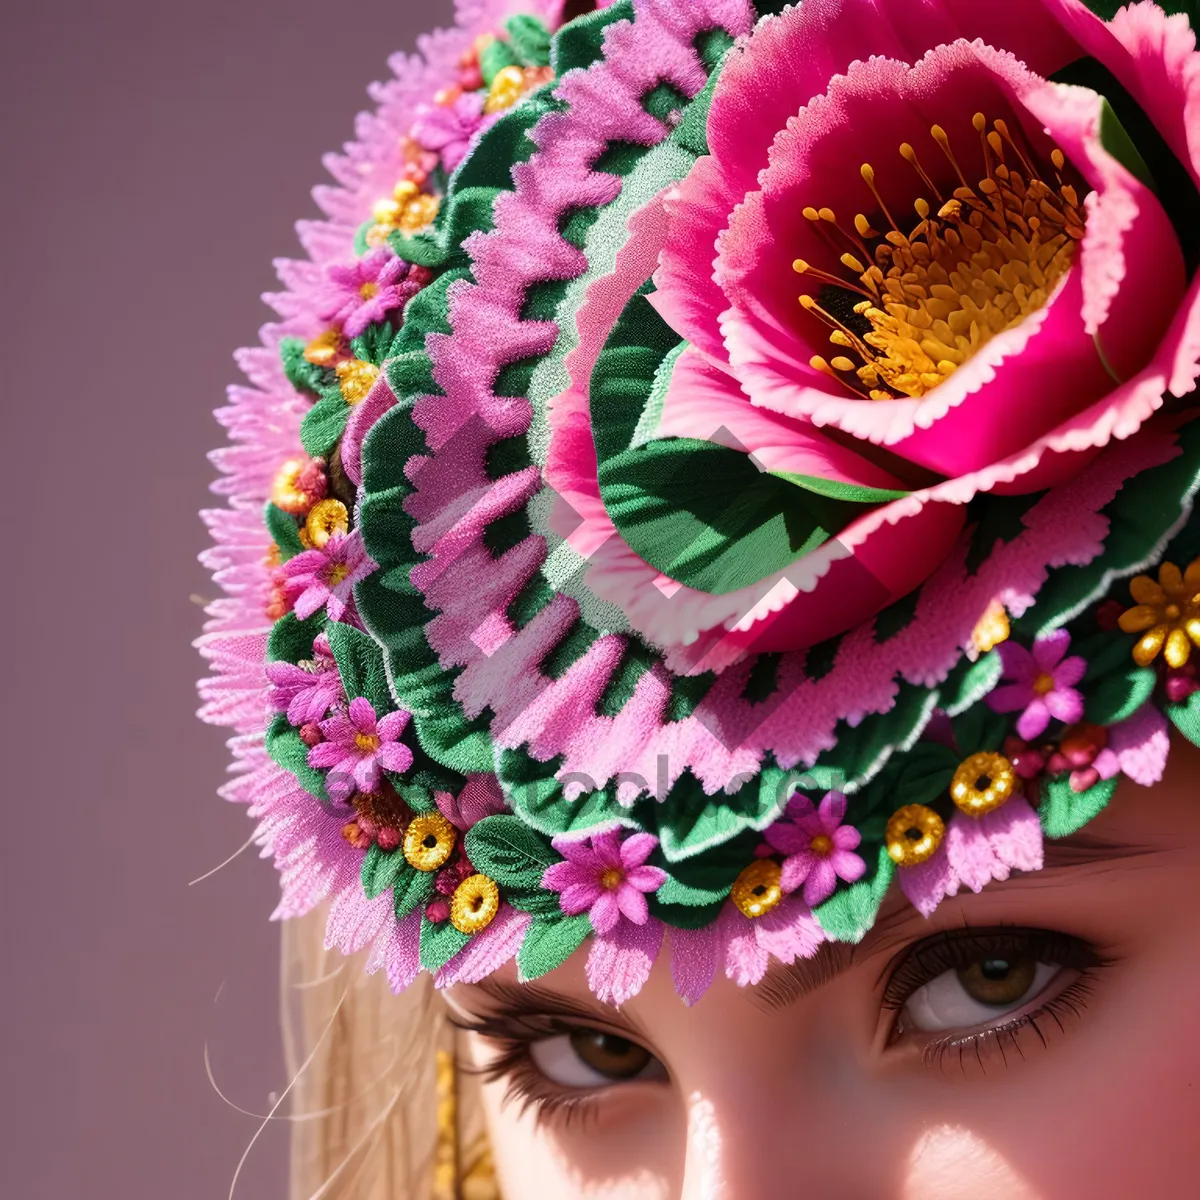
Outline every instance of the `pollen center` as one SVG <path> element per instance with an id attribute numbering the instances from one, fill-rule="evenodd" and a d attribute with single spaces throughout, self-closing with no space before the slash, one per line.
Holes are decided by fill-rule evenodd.
<path id="1" fill-rule="evenodd" d="M 608 868 L 601 874 L 599 882 L 604 889 L 610 891 L 614 890 L 623 882 L 624 876 L 622 872 L 616 868 Z"/>
<path id="2" fill-rule="evenodd" d="M 1055 690 L 1056 684 L 1053 675 L 1046 673 L 1042 673 L 1037 676 L 1033 684 L 1033 690 L 1036 695 L 1043 696 Z"/>
<path id="3" fill-rule="evenodd" d="M 827 856 L 832 852 L 833 846 L 832 840 L 827 835 L 818 835 L 813 837 L 810 843 L 810 850 L 815 854 L 821 856 Z"/>
<path id="4" fill-rule="evenodd" d="M 901 144 L 900 154 L 919 177 L 924 193 L 913 202 L 918 220 L 906 233 L 896 222 L 877 189 L 874 168 L 864 163 L 860 174 L 889 230 L 880 234 L 864 214 L 856 214 L 853 233 L 842 228 L 831 208 L 806 208 L 803 213 L 838 258 L 846 274 L 832 275 L 798 258 L 793 269 L 820 286 L 819 295 L 801 295 L 800 305 L 833 329 L 830 339 L 838 351 L 831 361 L 815 355 L 810 366 L 837 379 L 850 391 L 866 399 L 922 398 L 991 340 L 1043 308 L 1074 260 L 1077 244 L 1084 236 L 1085 219 L 1075 187 L 1063 180 L 1065 157 L 1054 148 L 1047 171 L 1017 144 L 1003 119 L 989 131 L 982 113 L 973 118 L 979 135 L 985 177 L 970 186 L 940 125 L 933 126 L 930 134 L 960 182 L 948 196 L 923 167 L 911 144 Z M 1041 177 L 1052 172 L 1054 184 Z"/>
<path id="5" fill-rule="evenodd" d="M 359 732 L 354 735 L 354 742 L 357 749 L 365 753 L 373 753 L 379 749 L 381 743 L 379 736 Z"/>

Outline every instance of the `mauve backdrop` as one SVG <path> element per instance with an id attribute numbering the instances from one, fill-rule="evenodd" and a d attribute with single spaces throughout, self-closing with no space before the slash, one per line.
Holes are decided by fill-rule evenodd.
<path id="1" fill-rule="evenodd" d="M 225 764 L 222 734 L 193 720 L 201 613 L 192 598 L 213 593 L 195 558 L 206 538 L 197 517 L 212 473 L 204 454 L 222 434 L 210 414 L 236 373 L 230 355 L 269 315 L 256 297 L 273 286 L 272 257 L 296 253 L 293 220 L 316 213 L 308 189 L 323 178 L 318 156 L 347 139 L 368 82 L 385 74 L 385 56 L 449 16 L 450 0 L 214 0 L 196 5 L 145 0 L 45 0 L 8 7 L 0 40 L 0 92 L 4 466 L 10 517 L 6 538 L 3 749 L 7 819 L 0 876 L 2 911 L 0 1193 L 15 1200 L 222 1200 L 258 1122 L 227 1107 L 205 1077 L 206 1042 L 217 1082 L 234 1104 L 261 1113 L 284 1082 L 277 1023 L 278 928 L 266 921 L 277 893 L 273 869 L 249 851 L 197 887 L 187 885 L 231 854 L 251 832 L 245 813 L 216 799 Z M 286 1128 L 273 1126 L 252 1149 L 236 1195 L 263 1200 L 285 1196 Z"/>

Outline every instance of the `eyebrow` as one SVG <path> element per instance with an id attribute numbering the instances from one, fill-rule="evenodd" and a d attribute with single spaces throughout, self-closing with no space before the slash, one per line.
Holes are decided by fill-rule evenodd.
<path id="1" fill-rule="evenodd" d="M 488 1012 L 480 1013 L 463 1010 L 466 1021 L 473 1022 L 498 1017 L 519 1020 L 526 1017 L 557 1017 L 586 1023 L 641 1029 L 640 1023 L 624 1010 L 598 1001 L 562 995 L 533 983 L 515 984 L 490 977 L 471 985 L 470 994 L 481 996 L 489 1007 Z"/>
<path id="2" fill-rule="evenodd" d="M 826 942 L 813 958 L 796 960 L 793 964 L 774 963 L 754 990 L 754 1001 L 768 1012 L 777 1011 L 830 984 L 860 963 L 887 952 L 889 968 L 896 957 L 896 944 L 905 942 L 917 916 L 916 908 L 901 908 L 867 932 L 867 944 Z M 1009 882 L 1022 887 L 1059 886 L 1077 877 L 1078 869 L 1083 866 L 1106 867 L 1131 858 L 1153 858 L 1165 852 L 1167 847 L 1112 841 L 1080 833 L 1062 841 L 1047 841 L 1045 849 L 1045 865 L 1040 871 L 1015 873 L 1008 881 L 998 881 L 1001 886 Z"/>

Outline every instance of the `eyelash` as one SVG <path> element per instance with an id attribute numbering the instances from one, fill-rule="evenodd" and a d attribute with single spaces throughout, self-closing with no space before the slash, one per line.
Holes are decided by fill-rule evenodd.
<path id="1" fill-rule="evenodd" d="M 1004 1066 L 1008 1065 L 1006 1042 L 1024 1059 L 1019 1035 L 1031 1028 L 1043 1045 L 1047 1042 L 1038 1021 L 1051 1020 L 1065 1033 L 1064 1017 L 1079 1017 L 1090 999 L 1095 971 L 1107 965 L 1092 946 L 1075 937 L 1057 932 L 1031 929 L 999 928 L 987 930 L 951 930 L 911 946 L 892 972 L 884 992 L 882 1007 L 896 1013 L 886 1043 L 893 1046 L 903 1035 L 901 1016 L 906 1003 L 917 989 L 947 971 L 964 967 L 986 956 L 1028 956 L 1078 972 L 1077 977 L 1043 1004 L 1002 1024 L 965 1032 L 951 1031 L 928 1041 L 922 1049 L 922 1063 L 944 1069 L 947 1058 L 957 1051 L 957 1063 L 965 1071 L 967 1054 L 973 1051 L 980 1067 L 986 1073 L 983 1050 L 995 1048 Z"/>
<path id="2" fill-rule="evenodd" d="M 530 1051 L 532 1045 L 547 1038 L 563 1036 L 595 1027 L 542 1014 L 514 1014 L 470 1019 L 452 1015 L 449 1021 L 457 1030 L 478 1035 L 492 1047 L 493 1055 L 485 1066 L 474 1070 L 486 1083 L 506 1081 L 504 1104 L 518 1104 L 520 1113 L 531 1109 L 539 1126 L 551 1124 L 564 1128 L 583 1125 L 596 1116 L 601 1098 L 608 1089 L 568 1089 L 551 1081 L 534 1064 Z"/>

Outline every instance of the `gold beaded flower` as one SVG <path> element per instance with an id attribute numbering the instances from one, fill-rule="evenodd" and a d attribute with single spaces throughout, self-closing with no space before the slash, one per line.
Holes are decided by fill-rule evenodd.
<path id="1" fill-rule="evenodd" d="M 1183 573 L 1174 563 L 1165 562 L 1160 565 L 1157 582 L 1147 575 L 1138 575 L 1130 581 L 1130 590 L 1135 606 L 1124 611 L 1119 619 L 1120 628 L 1126 633 L 1143 635 L 1134 647 L 1133 658 L 1141 666 L 1148 666 L 1162 653 L 1168 666 L 1179 670 L 1189 662 L 1193 645 L 1200 646 L 1200 559 L 1194 559 Z"/>
<path id="2" fill-rule="evenodd" d="M 970 816 L 980 817 L 1002 806 L 1016 790 L 1016 776 L 1010 761 L 999 753 L 985 751 L 968 756 L 955 772 L 950 789 L 951 798 L 959 809 Z"/>
<path id="3" fill-rule="evenodd" d="M 339 382 L 341 394 L 348 405 L 353 406 L 361 402 L 370 391 L 380 373 L 380 369 L 373 364 L 359 359 L 349 359 L 338 363 L 335 369 Z"/>
<path id="4" fill-rule="evenodd" d="M 730 899 L 744 916 L 753 919 L 761 917 L 778 906 L 782 899 L 781 870 L 780 864 L 771 859 L 759 859 L 747 866 L 739 875 L 731 887 Z"/>
<path id="5" fill-rule="evenodd" d="M 314 505 L 307 515 L 301 540 L 310 548 L 323 549 L 334 534 L 346 534 L 349 528 L 349 514 L 347 508 L 340 500 L 327 498 Z"/>
<path id="6" fill-rule="evenodd" d="M 450 920 L 453 926 L 462 933 L 470 935 L 480 932 L 488 926 L 498 913 L 500 901 L 499 889 L 495 881 L 483 874 L 474 874 L 465 879 L 457 888 L 452 896 L 450 908 Z"/>
<path id="7" fill-rule="evenodd" d="M 443 866 L 453 851 L 458 836 L 454 827 L 441 813 L 431 812 L 415 816 L 409 824 L 404 837 L 403 850 L 406 861 L 417 871 L 432 872 Z"/>
<path id="8" fill-rule="evenodd" d="M 936 811 L 924 805 L 912 804 L 899 808 L 889 820 L 885 832 L 885 841 L 889 857 L 900 867 L 913 867 L 925 862 L 936 852 L 944 836 L 944 823 Z"/>

